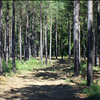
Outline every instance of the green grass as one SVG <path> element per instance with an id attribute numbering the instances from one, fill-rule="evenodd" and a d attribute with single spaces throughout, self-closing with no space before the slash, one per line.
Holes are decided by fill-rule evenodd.
<path id="1" fill-rule="evenodd" d="M 65 80 L 66 83 L 71 83 L 71 80 L 67 78 Z"/>
<path id="2" fill-rule="evenodd" d="M 87 87 L 83 89 L 83 93 L 85 94 L 89 94 L 89 97 L 86 99 L 84 100 L 100 100 L 100 86 L 96 84 L 93 83 L 90 87 Z M 93 98 L 95 99 L 91 99 L 91 97 Z"/>
<path id="3" fill-rule="evenodd" d="M 49 62 L 48 65 L 49 66 L 46 66 L 45 62 L 42 67 L 41 65 L 41 61 L 39 59 L 38 61 L 35 59 L 31 57 L 32 58 L 26 61 L 22 60 L 22 62 L 19 61 L 21 60 L 15 60 L 16 73 L 20 73 L 19 74 L 23 71 L 34 71 L 32 70 L 37 69 L 41 68 L 50 66 Z M 3 75 L 6 76 L 13 76 L 15 74 L 12 70 L 12 62 L 10 59 L 8 62 L 8 67 L 6 66 L 6 62 L 4 61 L 2 61 Z"/>
<path id="4" fill-rule="evenodd" d="M 52 72 L 56 71 L 58 70 L 54 68 L 53 70 L 52 68 Z"/>

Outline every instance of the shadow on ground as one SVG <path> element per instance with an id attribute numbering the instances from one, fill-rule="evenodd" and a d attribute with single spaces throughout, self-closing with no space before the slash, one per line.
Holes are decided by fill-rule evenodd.
<path id="1" fill-rule="evenodd" d="M 72 88 L 72 87 L 68 85 L 64 85 L 60 84 L 61 85 L 49 85 L 51 86 L 43 85 L 44 86 L 36 85 L 31 85 L 26 87 L 20 88 L 14 88 L 9 91 L 7 91 L 6 90 L 5 95 L 0 95 L 0 97 L 5 99 L 8 100 L 16 100 L 14 99 L 23 100 L 84 100 L 78 97 L 76 97 L 77 90 L 79 92 L 81 92 L 76 89 L 77 88 Z"/>

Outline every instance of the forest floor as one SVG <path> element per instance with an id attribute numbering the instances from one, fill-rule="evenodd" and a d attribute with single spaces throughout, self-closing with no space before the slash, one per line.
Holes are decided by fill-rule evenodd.
<path id="1" fill-rule="evenodd" d="M 68 60 L 67 58 L 64 58 L 64 60 L 61 60 L 61 58 L 58 58 L 57 60 L 54 58 L 52 58 L 52 65 L 49 67 L 38 69 L 33 70 L 33 72 L 31 71 L 26 71 L 28 72 L 23 71 L 21 74 L 17 74 L 12 77 L 10 77 L 0 76 L 0 100 L 82 100 L 87 97 L 89 96 L 87 95 L 82 93 L 84 87 L 86 87 L 87 86 L 83 86 L 79 87 L 80 77 L 82 76 L 80 76 L 77 78 L 73 77 L 73 66 L 71 66 L 71 64 L 72 60 Z"/>

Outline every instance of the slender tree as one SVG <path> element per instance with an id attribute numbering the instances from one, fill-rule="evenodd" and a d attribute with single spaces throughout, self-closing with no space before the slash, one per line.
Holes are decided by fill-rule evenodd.
<path id="1" fill-rule="evenodd" d="M 7 12 L 6 25 L 6 64 L 8 67 L 8 61 L 9 49 L 9 7 L 8 0 L 7 1 Z"/>
<path id="2" fill-rule="evenodd" d="M 93 71 L 92 58 L 92 11 L 93 3 L 92 5 L 93 1 L 88 0 L 88 55 L 87 68 L 87 85 L 91 85 L 93 82 Z"/>
<path id="3" fill-rule="evenodd" d="M 75 11 L 74 20 L 74 57 L 75 55 L 74 60 L 74 75 L 75 77 L 79 76 L 79 32 L 80 32 L 79 28 L 80 30 L 79 25 L 79 1 L 74 1 L 74 7 Z"/>
<path id="4" fill-rule="evenodd" d="M 15 36 L 14 38 L 15 30 L 15 0 L 13 0 L 13 9 L 12 14 L 13 12 L 12 21 L 12 60 L 13 60 L 12 62 L 13 68 L 14 73 L 16 69 L 15 66 L 15 38 L 14 40 Z"/>
<path id="5" fill-rule="evenodd" d="M 50 64 L 51 62 L 51 56 L 52 44 L 52 6 L 51 8 L 51 16 L 50 29 L 50 50 L 49 59 Z"/>
<path id="6" fill-rule="evenodd" d="M 46 62 L 46 66 L 47 64 L 47 13 L 45 13 L 45 52 Z"/>
<path id="7" fill-rule="evenodd" d="M 20 3 L 20 34 L 19 39 L 20 37 L 19 41 L 20 40 L 19 42 L 20 46 L 20 62 L 22 62 L 22 17 L 21 12 L 22 14 L 22 7 L 21 9 L 22 5 Z"/>
<path id="8" fill-rule="evenodd" d="M 2 4 L 2 0 L 0 2 L 0 75 L 2 75 L 2 58 L 1 54 L 2 56 L 2 50 L 1 52 L 2 48 L 1 50 L 2 46 L 2 40 L 1 42 L 2 36 L 2 27 L 3 19 L 2 21 L 3 13 Z"/>
<path id="9" fill-rule="evenodd" d="M 42 67 L 43 65 L 43 53 L 42 50 L 43 52 L 42 43 L 42 13 L 41 4 L 41 0 L 40 2 L 40 51 L 41 63 Z"/>
<path id="10" fill-rule="evenodd" d="M 80 40 L 81 36 L 80 31 L 80 12 L 79 14 L 80 10 L 80 2 L 79 4 L 80 0 L 78 3 L 79 7 L 78 8 L 78 14 L 79 12 L 78 17 L 78 23 L 79 31 L 78 36 L 78 40 L 79 44 L 78 42 L 79 48 L 79 68 L 81 64 L 81 45 Z"/>
<path id="11" fill-rule="evenodd" d="M 25 41 L 25 46 L 26 44 L 25 49 L 25 56 L 26 60 L 29 59 L 29 14 L 28 3 L 26 7 L 27 7 L 27 20 L 26 24 L 27 22 L 26 29 L 26 33 L 25 38 L 26 36 Z"/>
<path id="12" fill-rule="evenodd" d="M 63 59 L 63 34 L 62 21 L 62 16 L 61 19 L 61 51 L 62 61 Z"/>
<path id="13" fill-rule="evenodd" d="M 57 58 L 57 17 L 56 20 L 56 33 L 55 37 L 56 43 L 56 60 Z"/>
<path id="14" fill-rule="evenodd" d="M 30 31 L 31 26 L 30 22 L 31 24 L 30 16 L 31 18 L 30 10 L 30 6 L 29 6 L 28 10 L 29 14 L 28 12 L 29 18 L 29 22 L 28 26 L 29 24 L 28 30 L 29 34 L 28 32 L 28 43 L 29 49 L 28 47 L 29 53 L 29 59 L 31 59 L 31 49 L 30 40 L 31 42 Z M 29 3 L 29 5 L 30 5 L 30 4 Z"/>
<path id="15" fill-rule="evenodd" d="M 69 22 L 68 22 L 68 44 L 69 48 L 68 46 L 68 52 L 69 56 L 68 59 L 70 59 L 71 53 L 71 18 L 70 21 L 69 21 L 69 17 L 68 15 L 68 20 Z M 70 24 L 69 23 L 70 22 Z"/>
<path id="16" fill-rule="evenodd" d="M 16 30 L 17 38 L 16 36 L 17 39 L 16 39 L 17 51 L 17 59 L 20 59 L 18 57 L 18 18 L 16 18 L 17 21 L 16 26 Z"/>
<path id="17" fill-rule="evenodd" d="M 97 34 L 96 34 L 96 37 L 97 37 L 97 35 L 99 36 L 99 67 L 100 67 L 100 13 L 99 13 L 99 9 L 100 9 L 99 4 L 100 3 L 99 0 L 97 0 Z M 97 43 L 96 43 L 96 46 L 95 49 L 96 49 L 96 51 L 95 51 L 95 66 L 97 66 Z M 98 39 L 98 38 L 97 38 Z M 96 42 L 97 42 L 97 41 Z"/>

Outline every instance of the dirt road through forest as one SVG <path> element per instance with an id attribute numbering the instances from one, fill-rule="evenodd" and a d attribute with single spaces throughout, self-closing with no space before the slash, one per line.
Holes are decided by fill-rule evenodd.
<path id="1" fill-rule="evenodd" d="M 67 58 L 63 60 L 60 59 L 56 60 L 54 58 L 53 63 L 50 68 L 49 67 L 33 70 L 33 72 L 28 71 L 27 73 L 23 72 L 22 74 L 18 74 L 13 77 L 7 77 L 1 76 L 0 78 L 1 82 L 0 87 L 0 100 L 82 100 L 88 96 L 83 94 L 82 93 L 82 88 L 80 88 L 75 80 L 77 78 L 72 77 L 73 72 L 72 74 L 73 67 L 69 66 L 71 65 L 71 60 L 70 62 Z"/>

